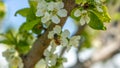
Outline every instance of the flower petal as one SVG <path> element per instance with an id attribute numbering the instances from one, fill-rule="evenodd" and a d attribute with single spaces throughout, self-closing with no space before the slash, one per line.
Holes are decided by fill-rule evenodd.
<path id="1" fill-rule="evenodd" d="M 61 27 L 57 25 L 56 25 L 54 29 L 53 28 L 54 33 L 57 33 L 59 35 L 61 32 Z"/>
<path id="2" fill-rule="evenodd" d="M 46 12 L 44 17 L 41 18 L 41 22 L 44 23 L 48 22 L 50 19 L 50 14 L 47 12 Z"/>
<path id="3" fill-rule="evenodd" d="M 44 14 L 41 10 L 37 10 L 36 15 L 38 17 L 40 17 L 44 15 Z"/>
<path id="4" fill-rule="evenodd" d="M 86 21 L 85 20 L 83 15 L 80 20 L 80 24 L 83 25 L 84 25 Z"/>
<path id="5" fill-rule="evenodd" d="M 69 37 L 70 33 L 68 30 L 64 30 L 61 35 L 61 36 L 65 38 L 68 37 Z"/>
<path id="6" fill-rule="evenodd" d="M 99 12 L 103 12 L 102 8 L 100 6 L 96 6 L 96 7 Z"/>
<path id="7" fill-rule="evenodd" d="M 60 23 L 60 20 L 58 16 L 54 15 L 54 17 L 53 15 L 51 19 L 52 21 L 52 22 L 56 24 Z"/>
<path id="8" fill-rule="evenodd" d="M 81 12 L 78 8 L 74 13 L 74 16 L 78 17 L 81 16 Z"/>
<path id="9" fill-rule="evenodd" d="M 55 7 L 55 3 L 54 2 L 50 2 L 49 4 L 48 2 L 48 6 L 47 9 L 51 11 L 53 11 Z"/>
<path id="10" fill-rule="evenodd" d="M 66 38 L 62 38 L 61 41 L 61 45 L 63 46 L 67 46 L 68 44 L 68 40 Z"/>
<path id="11" fill-rule="evenodd" d="M 62 2 L 56 2 L 55 5 L 56 9 L 58 10 L 63 8 L 64 7 L 64 3 Z"/>
<path id="12" fill-rule="evenodd" d="M 88 15 L 85 15 L 85 20 L 87 24 L 90 22 L 90 19 Z"/>
<path id="13" fill-rule="evenodd" d="M 54 37 L 54 31 L 50 31 L 48 35 L 49 40 L 50 39 L 53 39 Z"/>
<path id="14" fill-rule="evenodd" d="M 61 17 L 66 17 L 67 15 L 67 10 L 63 9 L 60 10 L 56 13 Z"/>

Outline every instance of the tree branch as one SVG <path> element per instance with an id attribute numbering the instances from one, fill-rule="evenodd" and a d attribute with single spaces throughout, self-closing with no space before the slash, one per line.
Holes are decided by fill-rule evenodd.
<path id="1" fill-rule="evenodd" d="M 56 24 L 51 24 L 50 26 L 43 35 L 38 38 L 34 43 L 31 49 L 28 54 L 23 57 L 24 68 L 34 68 L 35 64 L 42 58 L 44 50 L 47 48 L 50 42 L 50 41 L 47 37 L 48 34 L 50 30 L 52 30 L 55 25 Z M 63 26 L 66 21 L 68 16 L 69 16 L 72 9 L 75 8 L 76 5 L 74 0 L 63 0 L 63 1 L 65 4 L 65 8 L 68 12 L 68 13 L 67 17 L 61 18 L 61 21 L 59 25 L 62 26 Z"/>

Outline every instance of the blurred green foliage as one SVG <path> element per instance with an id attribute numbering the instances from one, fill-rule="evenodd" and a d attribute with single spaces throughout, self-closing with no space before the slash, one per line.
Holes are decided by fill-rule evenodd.
<path id="1" fill-rule="evenodd" d="M 0 3 L 0 19 L 3 19 L 5 15 L 6 9 L 5 5 L 1 0 Z"/>

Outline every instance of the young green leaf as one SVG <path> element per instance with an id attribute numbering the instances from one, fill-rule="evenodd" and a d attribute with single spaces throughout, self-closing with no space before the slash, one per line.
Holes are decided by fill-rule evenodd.
<path id="1" fill-rule="evenodd" d="M 23 24 L 21 26 L 19 30 L 21 31 L 19 32 L 23 31 L 27 31 L 31 30 L 34 26 L 40 22 L 40 19 L 35 19 L 37 20 L 34 20 L 30 22 L 26 22 Z"/>
<path id="2" fill-rule="evenodd" d="M 15 13 L 15 17 L 18 13 L 19 14 L 24 17 L 26 17 L 30 10 L 30 8 L 24 8 L 19 10 Z"/>
<path id="3" fill-rule="evenodd" d="M 82 3 L 84 1 L 82 0 L 75 0 L 75 3 L 78 4 Z"/>
<path id="4" fill-rule="evenodd" d="M 102 8 L 103 12 L 99 12 L 99 11 L 93 9 L 92 12 L 97 15 L 102 22 L 110 22 L 111 18 L 107 10 L 106 6 L 102 6 Z"/>
<path id="5" fill-rule="evenodd" d="M 97 15 L 92 12 L 89 13 L 90 20 L 89 24 L 88 24 L 91 28 L 99 30 L 105 30 L 106 28 L 103 23 L 99 18 Z"/>
<path id="6" fill-rule="evenodd" d="M 42 30 L 43 26 L 39 23 L 40 24 L 37 24 L 33 27 L 32 32 L 36 34 L 40 34 Z"/>
<path id="7" fill-rule="evenodd" d="M 1 43 L 9 45 L 15 45 L 16 44 L 16 40 L 15 36 L 14 36 L 12 31 L 10 30 L 9 30 L 4 34 L 0 34 L 1 38 L 2 36 L 3 38 L 4 39 L 0 40 L 0 44 Z"/>
<path id="8" fill-rule="evenodd" d="M 84 4 L 89 1 L 87 0 L 75 0 L 75 3 L 78 4 Z"/>

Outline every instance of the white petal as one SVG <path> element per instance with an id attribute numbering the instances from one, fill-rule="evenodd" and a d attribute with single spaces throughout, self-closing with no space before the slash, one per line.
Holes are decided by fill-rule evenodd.
<path id="1" fill-rule="evenodd" d="M 51 66 L 54 66 L 56 63 L 56 59 L 52 59 L 51 62 Z"/>
<path id="2" fill-rule="evenodd" d="M 47 8 L 47 2 L 43 0 L 42 2 L 41 0 L 40 4 L 39 2 L 37 6 L 38 10 L 40 8 Z"/>
<path id="3" fill-rule="evenodd" d="M 69 37 L 70 33 L 68 30 L 64 30 L 66 31 L 62 32 L 61 36 L 65 38 L 68 37 Z"/>
<path id="4" fill-rule="evenodd" d="M 48 21 L 48 22 L 43 24 L 43 27 L 48 28 L 50 26 L 51 22 L 52 21 Z"/>
<path id="5" fill-rule="evenodd" d="M 54 2 L 50 2 L 49 4 L 48 2 L 48 8 L 47 6 L 48 10 L 53 11 L 55 7 L 55 6 Z"/>
<path id="6" fill-rule="evenodd" d="M 54 29 L 53 28 L 54 33 L 60 34 L 61 32 L 61 27 L 57 25 L 56 25 Z"/>
<path id="7" fill-rule="evenodd" d="M 80 24 L 83 25 L 85 24 L 85 20 L 83 15 L 80 20 Z"/>
<path id="8" fill-rule="evenodd" d="M 74 16 L 78 17 L 81 16 L 81 12 L 79 9 L 75 10 L 74 15 Z"/>
<path id="9" fill-rule="evenodd" d="M 90 22 L 90 19 L 88 15 L 85 15 L 85 20 L 87 24 Z"/>
<path id="10" fill-rule="evenodd" d="M 54 15 L 55 16 L 51 16 L 53 17 L 51 18 L 53 23 L 57 24 L 60 23 L 60 20 L 58 16 Z"/>
<path id="11" fill-rule="evenodd" d="M 67 10 L 63 9 L 60 10 L 56 13 L 61 17 L 66 17 L 67 15 Z"/>
<path id="12" fill-rule="evenodd" d="M 64 7 L 64 3 L 62 2 L 56 2 L 55 6 L 57 10 L 58 10 Z"/>
<path id="13" fill-rule="evenodd" d="M 50 56 L 51 64 L 52 66 L 56 64 L 57 56 L 57 54 L 55 54 L 51 53 L 52 56 Z"/>
<path id="14" fill-rule="evenodd" d="M 102 8 L 100 6 L 96 6 L 96 7 L 99 12 L 103 12 Z"/>
<path id="15" fill-rule="evenodd" d="M 88 12 L 86 10 L 81 10 L 83 11 L 80 13 L 84 14 Z"/>
<path id="16" fill-rule="evenodd" d="M 68 44 L 76 47 L 79 45 L 80 36 L 74 36 L 70 38 L 70 44 Z"/>
<path id="17" fill-rule="evenodd" d="M 46 49 L 44 52 L 44 56 L 49 56 L 50 54 L 50 52 Z"/>
<path id="18" fill-rule="evenodd" d="M 56 46 L 55 45 L 51 45 L 52 49 L 51 47 L 51 53 L 54 53 L 55 49 L 56 51 Z"/>
<path id="19" fill-rule="evenodd" d="M 41 20 L 42 23 L 46 23 L 47 21 L 45 17 L 42 17 Z"/>
<path id="20" fill-rule="evenodd" d="M 61 41 L 61 45 L 63 46 L 67 46 L 68 44 L 68 40 L 66 38 L 62 38 Z"/>
<path id="21" fill-rule="evenodd" d="M 46 12 L 44 17 L 41 18 L 41 22 L 44 23 L 48 22 L 50 19 L 50 14 L 47 12 Z"/>
<path id="22" fill-rule="evenodd" d="M 53 39 L 54 37 L 54 31 L 50 31 L 48 35 L 49 40 L 50 39 Z"/>
<path id="23" fill-rule="evenodd" d="M 100 0 L 95 0 L 95 2 L 100 4 L 101 3 Z"/>
<path id="24" fill-rule="evenodd" d="M 36 16 L 39 17 L 43 16 L 44 14 L 41 10 L 37 10 L 36 12 Z"/>
<path id="25" fill-rule="evenodd" d="M 71 49 L 72 45 L 67 45 L 67 49 L 66 50 L 67 52 Z"/>

